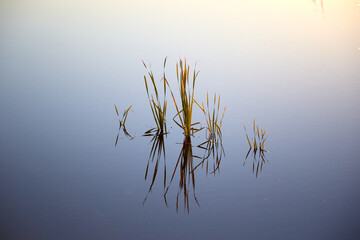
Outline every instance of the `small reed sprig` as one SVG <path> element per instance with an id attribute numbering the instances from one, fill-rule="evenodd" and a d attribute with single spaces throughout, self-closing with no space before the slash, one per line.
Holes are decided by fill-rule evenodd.
<path id="1" fill-rule="evenodd" d="M 148 72 L 148 76 L 151 82 L 150 86 L 151 85 L 153 89 L 155 96 L 149 92 L 148 81 L 147 77 L 144 74 L 144 80 L 149 102 L 153 116 L 154 119 L 156 124 L 156 128 L 150 129 L 150 132 L 154 130 L 155 130 L 160 134 L 164 134 L 167 132 L 166 123 L 166 112 L 167 108 L 166 91 L 166 85 L 167 83 L 165 73 L 165 69 L 167 57 L 166 59 L 165 57 L 163 65 L 164 69 L 162 81 L 163 81 L 163 96 L 162 105 L 160 99 L 160 98 L 153 73 L 151 69 L 148 69 L 147 65 L 146 65 L 143 60 L 143 64 Z"/>
<path id="2" fill-rule="evenodd" d="M 179 63 L 176 64 L 177 79 L 179 86 L 179 91 L 182 109 L 180 111 L 172 93 L 173 99 L 177 112 L 173 119 L 177 125 L 183 129 L 185 136 L 189 136 L 201 130 L 201 128 L 193 127 L 201 123 L 200 122 L 192 123 L 192 119 L 193 109 L 194 103 L 200 107 L 200 105 L 196 102 L 194 98 L 195 83 L 199 72 L 194 69 L 192 77 L 191 76 L 190 67 L 187 63 L 185 58 L 184 60 L 180 59 Z M 179 121 L 175 120 L 177 116 Z"/>
<path id="3" fill-rule="evenodd" d="M 120 131 L 122 129 L 126 137 L 129 137 L 127 138 L 131 140 L 135 137 L 133 137 L 127 132 L 125 125 L 128 114 L 132 106 L 132 104 L 129 108 L 125 109 L 121 118 L 120 117 L 118 110 L 116 105 L 114 104 L 115 109 L 119 120 L 119 129 L 115 142 L 115 146 L 117 145 L 119 137 Z"/>
<path id="4" fill-rule="evenodd" d="M 253 138 L 253 142 L 251 142 L 249 138 L 247 133 L 246 132 L 246 136 L 250 149 L 254 148 L 255 153 L 258 149 L 262 152 L 263 151 L 267 151 L 265 147 L 265 142 L 267 138 L 266 133 L 267 130 L 259 129 L 258 124 L 257 126 L 254 119 L 253 124 L 253 132 L 254 136 Z M 245 133 L 246 131 L 246 126 L 244 125 Z"/>
<path id="5" fill-rule="evenodd" d="M 202 107 L 203 113 L 204 111 L 207 127 L 208 138 L 211 139 L 217 140 L 218 138 L 221 142 L 222 136 L 222 134 L 221 129 L 224 116 L 226 111 L 226 107 L 225 106 L 221 117 L 219 117 L 220 105 L 220 95 L 216 96 L 216 94 L 214 94 L 213 108 L 211 112 L 209 102 L 209 96 L 207 92 L 207 110 L 206 112 L 204 107 Z"/>
<path id="6" fill-rule="evenodd" d="M 129 108 L 125 109 L 121 118 L 120 117 L 118 110 L 116 105 L 114 103 L 114 105 L 116 112 L 117 115 L 119 120 L 120 126 L 120 127 L 125 126 L 126 121 L 130 108 L 131 110 L 132 104 Z"/>

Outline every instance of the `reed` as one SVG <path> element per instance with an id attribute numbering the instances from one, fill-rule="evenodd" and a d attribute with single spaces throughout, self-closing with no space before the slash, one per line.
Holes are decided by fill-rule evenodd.
<path id="1" fill-rule="evenodd" d="M 116 109 L 116 114 L 117 114 L 120 125 L 120 127 L 125 126 L 126 121 L 130 108 L 131 110 L 132 105 L 128 108 L 124 110 L 122 117 L 120 117 L 118 110 L 116 105 L 114 103 L 115 111 Z"/>
<path id="2" fill-rule="evenodd" d="M 119 129 L 115 142 L 115 146 L 117 145 L 119 138 L 120 130 L 122 129 L 124 134 L 127 138 L 131 140 L 135 138 L 133 137 L 127 132 L 125 124 L 127 119 L 128 114 L 132 106 L 132 105 L 128 108 L 124 110 L 123 114 L 120 118 L 120 115 L 118 111 L 117 107 L 114 103 L 114 105 L 119 122 Z"/>
<path id="3" fill-rule="evenodd" d="M 173 119 L 177 125 L 183 129 L 185 136 L 189 136 L 201 130 L 201 128 L 196 128 L 195 126 L 200 124 L 200 122 L 192 123 L 192 116 L 194 107 L 194 103 L 201 107 L 194 99 L 195 82 L 199 72 L 194 69 L 192 76 L 191 75 L 190 67 L 187 63 L 186 59 L 181 60 L 176 65 L 177 80 L 179 85 L 179 91 L 182 109 L 180 111 L 171 89 L 170 89 L 177 112 Z M 175 119 L 178 118 L 178 120 Z"/>
<path id="4" fill-rule="evenodd" d="M 161 80 L 163 81 L 163 98 L 161 101 L 159 94 L 158 89 L 155 82 L 155 78 L 151 69 L 148 69 L 147 65 L 146 65 L 143 60 L 143 65 L 144 65 L 148 73 L 148 79 L 145 74 L 144 76 L 144 80 L 148 99 L 153 116 L 154 119 L 156 124 L 156 128 L 150 129 L 151 131 L 155 130 L 159 134 L 163 134 L 167 132 L 166 123 L 167 100 L 166 99 L 166 83 L 167 83 L 165 74 L 165 70 L 166 62 L 167 58 L 164 59 L 163 68 L 164 68 L 163 77 Z M 150 93 L 148 85 L 148 80 L 153 90 L 153 94 Z"/>
<path id="5" fill-rule="evenodd" d="M 221 118 L 220 116 L 219 118 L 220 107 L 220 103 L 221 99 L 220 100 L 220 95 L 216 96 L 216 94 L 214 94 L 213 107 L 210 111 L 209 96 L 207 92 L 207 107 L 206 111 L 203 105 L 202 109 L 205 115 L 206 122 L 207 128 L 208 139 L 212 139 L 216 141 L 218 138 L 221 142 L 222 136 L 221 129 L 224 116 L 226 111 L 226 107 L 223 109 Z"/>
<path id="6" fill-rule="evenodd" d="M 266 139 L 267 141 L 266 131 L 268 130 L 259 129 L 258 124 L 257 126 L 254 119 L 253 124 L 253 132 L 254 136 L 253 138 L 253 142 L 251 142 L 248 135 L 246 131 L 246 126 L 244 125 L 245 132 L 246 132 L 246 136 L 250 149 L 254 148 L 254 151 L 257 151 L 258 149 L 261 151 L 266 151 L 265 144 Z"/>
<path id="7" fill-rule="evenodd" d="M 215 93 L 213 103 L 211 111 L 210 109 L 209 96 L 207 92 L 206 110 L 203 103 L 201 108 L 204 113 L 206 121 L 206 141 L 198 145 L 198 147 L 205 150 L 204 154 L 203 159 L 193 170 L 193 171 L 200 166 L 204 166 L 206 161 L 206 173 L 208 173 L 209 161 L 208 161 L 211 155 L 214 160 L 213 165 L 213 170 L 210 174 L 215 174 L 219 169 L 222 157 L 225 153 L 222 143 L 222 131 L 221 133 L 222 122 L 226 111 L 226 107 L 223 109 L 221 118 L 219 117 L 220 109 L 220 101 L 221 103 L 220 94 L 218 97 Z"/>

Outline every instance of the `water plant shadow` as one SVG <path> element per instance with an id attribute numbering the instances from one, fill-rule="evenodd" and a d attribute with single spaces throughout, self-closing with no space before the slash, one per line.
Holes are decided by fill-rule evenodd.
<path id="1" fill-rule="evenodd" d="M 213 136 L 211 136 L 204 142 L 197 146 L 205 151 L 204 154 L 202 158 L 202 161 L 196 165 L 192 171 L 195 171 L 200 165 L 203 169 L 204 166 L 206 170 L 206 174 L 208 174 L 209 172 L 209 159 L 211 158 L 213 159 L 212 170 L 210 174 L 214 174 L 220 171 L 220 167 L 221 161 L 223 156 L 225 156 L 225 152 L 221 139 L 219 140 Z"/>
<path id="2" fill-rule="evenodd" d="M 145 133 L 144 136 L 152 136 L 150 143 L 152 143 L 152 146 L 150 151 L 148 160 L 145 172 L 145 181 L 147 180 L 149 172 L 149 168 L 152 163 L 154 168 L 151 179 L 151 184 L 150 184 L 148 192 L 143 202 L 144 205 L 152 189 L 156 179 L 159 167 L 160 161 L 161 163 L 161 158 L 163 158 L 164 164 L 164 170 L 163 177 L 164 175 L 163 183 L 163 187 L 165 191 L 166 183 L 166 163 L 165 142 L 165 137 L 168 135 L 157 132 L 153 133 L 152 134 L 152 129 L 151 129 Z"/>
<path id="3" fill-rule="evenodd" d="M 179 169 L 180 180 L 179 181 L 179 186 L 176 199 L 176 211 L 178 212 L 179 204 L 179 200 L 182 194 L 183 196 L 184 211 L 186 211 L 189 213 L 190 207 L 189 194 L 192 188 L 193 195 L 194 199 L 198 206 L 200 206 L 196 196 L 195 187 L 195 179 L 193 159 L 196 158 L 201 158 L 193 154 L 193 149 L 190 136 L 185 136 L 179 156 L 175 167 L 169 183 L 164 194 L 164 198 L 166 203 L 166 196 L 168 192 L 170 186 L 174 178 L 177 169 Z"/>
<path id="4" fill-rule="evenodd" d="M 269 152 L 265 151 L 255 150 L 249 149 L 249 150 L 246 155 L 245 160 L 243 164 L 244 167 L 251 152 L 253 157 L 252 170 L 253 172 L 256 176 L 257 179 L 259 173 L 262 172 L 263 166 L 264 164 L 269 163 L 270 163 L 266 158 L 266 154 Z"/>
<path id="5" fill-rule="evenodd" d="M 312 0 L 314 6 L 314 10 L 317 10 L 318 8 L 318 4 L 319 4 L 321 9 L 323 13 L 325 12 L 324 1 L 325 0 L 318 0 L 320 1 L 314 0 Z"/>
<path id="6" fill-rule="evenodd" d="M 122 131 L 125 137 L 127 137 L 127 139 L 132 140 L 134 139 L 134 137 L 130 135 L 127 131 L 125 126 L 123 125 L 122 127 L 120 124 L 118 131 L 115 142 L 115 146 L 117 146 L 119 138 L 119 136 L 122 129 Z"/>

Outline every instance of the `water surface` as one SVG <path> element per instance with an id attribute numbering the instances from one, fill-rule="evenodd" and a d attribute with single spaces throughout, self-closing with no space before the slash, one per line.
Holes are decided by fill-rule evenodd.
<path id="1" fill-rule="evenodd" d="M 295 1 L 130 1 L 34 1 L 4 1 L 0 3 L 0 201 L 0 239 L 237 239 L 358 239 L 360 235 L 359 174 L 360 166 L 358 150 L 360 146 L 360 14 L 359 1 L 326 0 L 322 1 L 299 0 Z M 164 157 L 160 156 L 157 175 L 149 194 L 156 161 L 150 161 L 147 180 L 145 173 L 152 145 L 151 137 L 142 137 L 143 133 L 154 125 L 143 82 L 144 69 L 141 60 L 151 63 L 155 76 L 162 77 L 162 60 L 168 55 L 166 72 L 173 90 L 177 90 L 175 63 L 183 56 L 200 71 L 195 92 L 198 101 L 205 101 L 207 92 L 221 94 L 222 105 L 227 107 L 222 130 L 225 154 L 215 174 L 211 174 L 214 160 L 210 157 L 208 173 L 205 166 L 197 168 L 188 185 L 189 208 L 184 207 L 184 193 L 178 168 L 170 181 L 178 159 L 185 147 L 186 153 L 202 156 L 205 152 L 196 146 L 205 140 L 204 130 L 191 139 L 191 149 L 186 145 L 181 131 L 172 120 L 175 110 L 169 98 L 168 127 L 170 132 L 164 139 L 166 166 L 166 180 L 164 189 Z M 266 160 L 258 174 L 252 155 L 244 163 L 248 148 L 243 125 L 250 127 L 254 118 L 268 133 Z M 131 141 L 120 131 L 118 143 L 114 146 L 119 127 L 113 104 L 122 110 L 133 104 L 127 123 L 127 131 L 136 138 Z M 205 123 L 201 112 L 196 110 L 194 118 Z M 194 157 L 193 166 L 200 161 Z M 163 195 L 169 185 L 165 200 Z M 176 208 L 178 192 L 180 197 Z"/>

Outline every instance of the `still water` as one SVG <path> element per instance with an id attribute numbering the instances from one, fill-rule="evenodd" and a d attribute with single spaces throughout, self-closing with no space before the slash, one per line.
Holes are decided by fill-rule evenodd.
<path id="1" fill-rule="evenodd" d="M 359 173 L 360 167 L 360 1 L 349 0 L 243 1 L 66 1 L 0 1 L 0 239 L 360 239 Z M 161 139 L 142 136 L 147 130 L 155 125 L 147 99 L 143 78 L 146 73 L 141 61 L 149 62 L 158 80 L 162 75 L 162 61 L 167 56 L 166 74 L 173 91 L 177 93 L 175 63 L 182 57 L 186 57 L 191 65 L 200 70 L 195 89 L 195 98 L 200 102 L 206 102 L 206 92 L 221 94 L 221 106 L 227 106 L 222 128 L 222 147 L 193 171 L 202 160 L 193 156 L 206 156 L 206 152 L 197 146 L 206 140 L 205 129 L 187 140 L 172 119 L 176 111 L 168 94 L 168 134 Z M 254 118 L 261 128 L 267 129 L 266 152 L 263 160 L 260 155 L 246 157 L 249 149 L 243 125 L 247 125 L 249 136 Z M 130 140 L 120 128 L 113 104 L 121 111 L 132 105 L 125 128 L 134 139 Z M 194 109 L 194 121 L 205 123 L 204 117 L 199 109 Z"/>

